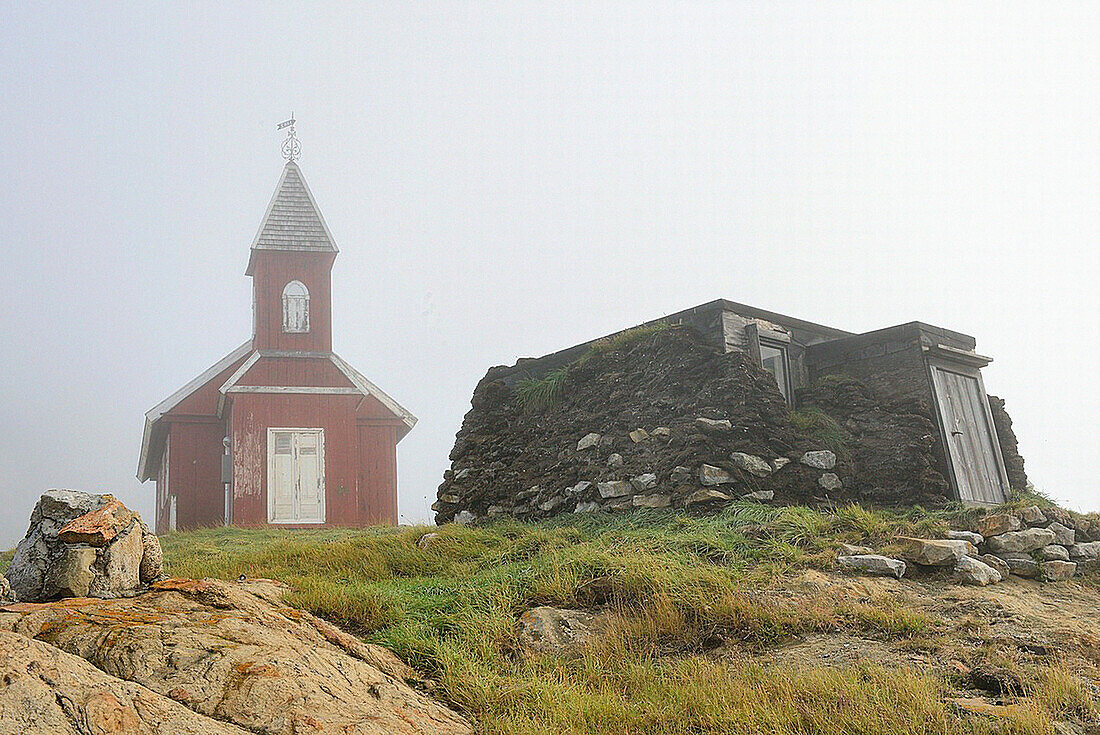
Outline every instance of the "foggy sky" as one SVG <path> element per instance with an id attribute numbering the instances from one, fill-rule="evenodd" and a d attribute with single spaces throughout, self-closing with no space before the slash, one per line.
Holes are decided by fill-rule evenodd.
<path id="1" fill-rule="evenodd" d="M 720 297 L 857 332 L 918 319 L 974 335 L 994 362 L 984 372 L 988 390 L 1006 399 L 1034 484 L 1073 508 L 1100 511 L 1097 378 L 1098 261 L 1100 5 L 1093 3 L 506 3 L 498 4 L 380 3 L 316 8 L 309 4 L 4 4 L 0 9 L 0 150 L 7 173 L 0 183 L 0 549 L 18 541 L 37 495 L 53 485 L 113 492 L 151 520 L 154 486 L 134 479 L 145 412 L 250 336 L 248 249 L 282 169 L 276 124 L 294 111 L 303 148 L 301 166 L 341 250 L 333 271 L 334 349 L 421 419 L 398 449 L 402 522 L 424 522 L 474 385 L 489 366 L 551 351 Z"/>

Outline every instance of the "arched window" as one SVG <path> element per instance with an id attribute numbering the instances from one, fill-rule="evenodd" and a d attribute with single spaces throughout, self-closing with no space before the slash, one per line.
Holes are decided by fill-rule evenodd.
<path id="1" fill-rule="evenodd" d="M 299 281 L 295 280 L 288 283 L 284 288 L 282 296 L 283 306 L 283 331 L 289 333 L 309 333 L 309 294 L 307 288 Z"/>

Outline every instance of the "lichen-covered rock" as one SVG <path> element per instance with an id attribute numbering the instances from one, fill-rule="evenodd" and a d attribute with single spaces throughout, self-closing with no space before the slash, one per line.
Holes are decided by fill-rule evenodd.
<path id="1" fill-rule="evenodd" d="M 578 452 L 597 447 L 599 444 L 601 437 L 600 433 L 590 432 L 579 440 L 576 448 Z"/>
<path id="2" fill-rule="evenodd" d="M 823 470 L 832 470 L 836 465 L 836 455 L 832 451 L 824 450 L 817 450 L 804 453 L 801 458 L 801 463 L 812 468 Z"/>
<path id="3" fill-rule="evenodd" d="M 708 464 L 704 464 L 699 467 L 698 478 L 701 485 L 708 486 L 715 486 L 732 483 L 734 479 L 730 473 L 718 467 Z"/>
<path id="4" fill-rule="evenodd" d="M 1029 554 L 1008 552 L 1010 553 L 996 553 L 997 558 L 1001 559 L 1010 569 L 1011 574 L 1026 578 L 1035 578 L 1039 576 L 1040 572 L 1039 564 Z"/>
<path id="5" fill-rule="evenodd" d="M 1029 528 L 1024 530 L 1005 533 L 1000 535 L 986 538 L 986 547 L 994 553 L 1024 553 L 1031 552 L 1054 543 L 1055 535 L 1053 531 L 1045 528 Z"/>
<path id="6" fill-rule="evenodd" d="M 762 458 L 742 452 L 733 452 L 731 458 L 735 466 L 745 472 L 761 478 L 766 477 L 771 474 L 773 470 L 771 465 Z"/>
<path id="7" fill-rule="evenodd" d="M 691 505 L 711 503 L 726 502 L 730 500 L 730 496 L 717 490 L 710 488 L 704 488 L 694 492 L 686 498 L 685 505 Z"/>
<path id="8" fill-rule="evenodd" d="M 1100 542 L 1091 542 L 1087 543 L 1077 543 L 1068 548 L 1069 554 L 1071 559 L 1076 561 L 1081 560 L 1087 560 L 1100 558 Z"/>
<path id="9" fill-rule="evenodd" d="M 968 541 L 975 546 L 981 546 L 984 542 L 984 537 L 980 534 L 974 532 L 962 530 L 950 530 L 946 533 L 948 538 L 954 540 L 963 540 Z"/>
<path id="10" fill-rule="evenodd" d="M 11 590 L 10 584 L 5 576 L 0 575 L 0 605 L 14 602 L 14 596 Z"/>
<path id="11" fill-rule="evenodd" d="M 517 623 L 517 632 L 520 646 L 529 653 L 571 657 L 580 656 L 584 644 L 601 625 L 601 619 L 595 614 L 579 610 L 562 609 L 546 606 L 540 606 L 525 611 L 520 617 Z"/>
<path id="12" fill-rule="evenodd" d="M 696 418 L 696 426 L 703 431 L 710 434 L 729 434 L 732 430 L 732 423 L 727 419 L 716 420 L 703 417 Z"/>
<path id="13" fill-rule="evenodd" d="M 841 571 L 876 576 L 890 576 L 900 580 L 904 575 L 907 567 L 904 561 L 874 554 L 859 554 L 861 555 L 842 556 L 838 557 L 837 562 L 838 567 Z"/>
<path id="14" fill-rule="evenodd" d="M 617 480 L 619 481 L 603 482 L 597 484 L 598 492 L 600 497 L 605 499 L 622 497 L 632 495 L 634 491 L 634 487 L 629 481 L 623 480 Z"/>
<path id="15" fill-rule="evenodd" d="M 652 494 L 648 495 L 637 495 L 633 496 L 632 503 L 633 507 L 652 508 L 665 508 L 671 506 L 671 496 L 667 494 Z"/>
<path id="16" fill-rule="evenodd" d="M 1073 562 L 1060 560 L 1043 561 L 1040 566 L 1041 570 L 1042 579 L 1049 582 L 1058 581 L 1072 578 L 1075 574 L 1078 566 Z"/>
<path id="17" fill-rule="evenodd" d="M 642 492 L 656 488 L 658 483 L 657 475 L 652 473 L 647 473 L 631 478 L 630 483 L 637 492 Z"/>
<path id="18" fill-rule="evenodd" d="M 843 483 L 835 473 L 827 472 L 821 475 L 818 481 L 818 485 L 823 489 L 827 491 L 834 491 L 839 490 L 843 487 Z"/>
<path id="19" fill-rule="evenodd" d="M 473 732 L 465 719 L 405 684 L 416 674 L 385 649 L 366 643 L 305 612 L 288 608 L 282 598 L 288 588 L 265 579 L 235 584 L 213 580 L 170 579 L 154 583 L 152 590 L 131 598 L 103 600 L 76 599 L 37 604 L 18 603 L 0 610 L 0 631 L 11 631 L 80 657 L 96 667 L 177 702 L 203 718 L 220 721 L 222 729 L 209 732 L 238 732 L 237 727 L 255 735 L 317 732 L 356 735 L 461 735 Z M 155 732 L 159 731 L 117 728 L 76 732 Z M 203 732 L 180 726 L 163 733 Z M 0 687 L 0 702 L 10 701 L 4 687 Z"/>
<path id="20" fill-rule="evenodd" d="M 188 707 L 144 686 L 113 677 L 77 656 L 42 642 L 7 631 L 0 631 L 0 679 L 5 683 L 0 689 L 0 732 L 21 735 L 189 735 L 248 735 L 249 730 L 191 711 Z"/>
<path id="21" fill-rule="evenodd" d="M 1043 510 L 1037 506 L 1030 506 L 1020 510 L 1017 514 L 1023 523 L 1029 526 L 1035 527 L 1047 523 L 1047 517 Z"/>
<path id="22" fill-rule="evenodd" d="M 1046 528 L 1052 531 L 1055 535 L 1054 543 L 1066 547 L 1074 545 L 1076 535 L 1075 530 L 1066 526 L 1059 522 L 1055 521 Z"/>
<path id="23" fill-rule="evenodd" d="M 1022 528 L 1022 523 L 1018 517 L 1005 513 L 995 513 L 997 514 L 988 515 L 978 520 L 975 525 L 974 530 L 987 539 L 991 537 L 1010 532 L 1017 531 Z"/>
<path id="24" fill-rule="evenodd" d="M 977 556 L 977 549 L 969 541 L 963 540 L 910 538 L 904 537 L 899 539 L 905 546 L 902 556 L 908 561 L 924 566 L 954 566 L 965 556 Z"/>
<path id="25" fill-rule="evenodd" d="M 969 556 L 964 556 L 958 560 L 954 568 L 955 577 L 960 583 L 969 585 L 984 586 L 1002 581 L 1002 575 L 997 569 L 976 558 Z"/>
<path id="26" fill-rule="evenodd" d="M 1045 561 L 1070 561 L 1069 553 L 1067 548 L 1061 545 L 1054 544 L 1043 547 L 1036 552 L 1040 560 Z"/>
<path id="27" fill-rule="evenodd" d="M 740 500 L 744 500 L 758 502 L 771 502 L 774 498 L 774 492 L 770 490 L 760 490 L 749 493 L 740 496 Z"/>
<path id="28" fill-rule="evenodd" d="M 974 558 L 993 568 L 999 572 L 1002 580 L 1006 580 L 1009 576 L 1011 572 L 1009 565 L 1002 559 L 992 554 L 983 554 Z"/>
<path id="29" fill-rule="evenodd" d="M 17 548 L 8 575 L 17 599 L 30 602 L 68 597 L 110 597 L 135 594 L 141 585 L 160 574 L 160 555 L 159 544 L 137 515 L 111 496 L 54 489 L 43 494 L 32 513 L 30 528 Z M 141 572 L 143 562 L 150 575 L 143 578 Z"/>

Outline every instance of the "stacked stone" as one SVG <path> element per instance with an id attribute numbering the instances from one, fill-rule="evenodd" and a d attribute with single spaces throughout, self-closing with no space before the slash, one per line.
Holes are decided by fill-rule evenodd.
<path id="1" fill-rule="evenodd" d="M 1100 530 L 1089 519 L 1077 517 L 1056 508 L 1045 510 L 1033 505 L 1014 513 L 1002 512 L 985 516 L 976 523 L 974 530 L 950 530 L 947 539 L 901 538 L 903 560 L 877 555 L 871 549 L 842 545 L 837 562 L 840 570 L 854 573 L 901 578 L 913 566 L 926 569 L 951 569 L 955 580 L 963 584 L 983 586 L 1005 580 L 1010 574 L 1045 581 L 1059 581 L 1100 569 Z"/>
<path id="2" fill-rule="evenodd" d="M 827 450 L 815 450 L 766 458 L 738 450 L 695 466 L 678 465 L 663 473 L 656 467 L 652 471 L 621 476 L 624 459 L 620 453 L 610 451 L 615 443 L 610 436 L 590 432 L 577 440 L 575 453 L 591 455 L 595 459 L 589 464 L 596 474 L 563 488 L 534 485 L 520 490 L 485 509 L 485 516 L 543 517 L 563 512 L 589 513 L 600 511 L 614 512 L 640 508 L 712 508 L 738 500 L 772 503 L 775 491 L 762 486 L 795 460 L 803 472 L 812 473 L 807 481 L 823 491 L 836 491 L 844 485 L 834 470 L 837 463 L 836 454 Z M 432 509 L 438 512 L 446 508 L 468 505 L 468 500 L 462 493 L 463 482 L 478 470 L 468 467 L 449 472 L 445 485 L 448 492 L 441 492 Z M 711 437 L 726 437 L 735 446 L 735 428 L 729 420 L 700 417 L 694 420 L 693 430 Z M 668 445 L 673 433 L 672 428 L 660 426 L 652 429 L 638 428 L 627 433 L 628 446 L 656 443 Z M 479 518 L 466 508 L 455 513 L 454 520 L 463 524 L 475 521 Z"/>
<path id="3" fill-rule="evenodd" d="M 148 529 L 139 516 L 109 494 L 92 494 L 68 489 L 51 489 L 42 495 L 32 512 L 30 526 L 24 539 L 18 545 L 6 576 L 10 586 L 9 596 L 23 602 L 37 602 L 69 597 L 89 597 L 110 598 L 130 595 L 161 575 L 162 558 L 159 540 Z"/>
<path id="4" fill-rule="evenodd" d="M 1100 527 L 1088 519 L 1074 516 L 1058 508 L 1042 509 L 1037 506 L 1031 506 L 1014 513 L 998 513 L 985 516 L 976 523 L 974 531 L 982 537 L 981 548 L 989 556 L 1000 561 L 1010 573 L 1021 577 L 1054 581 L 1068 578 L 1100 569 Z"/>

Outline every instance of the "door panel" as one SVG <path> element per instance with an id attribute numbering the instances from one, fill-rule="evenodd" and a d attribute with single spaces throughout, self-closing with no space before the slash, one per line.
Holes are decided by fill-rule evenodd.
<path id="1" fill-rule="evenodd" d="M 269 486 L 268 521 L 274 523 L 324 523 L 325 517 L 323 445 L 324 434 L 322 429 L 269 429 Z"/>
<path id="2" fill-rule="evenodd" d="M 933 381 L 941 420 L 959 495 L 960 501 L 987 504 L 1001 504 L 1007 499 L 1003 470 L 994 432 L 984 400 L 984 391 L 977 377 L 932 365 Z"/>

